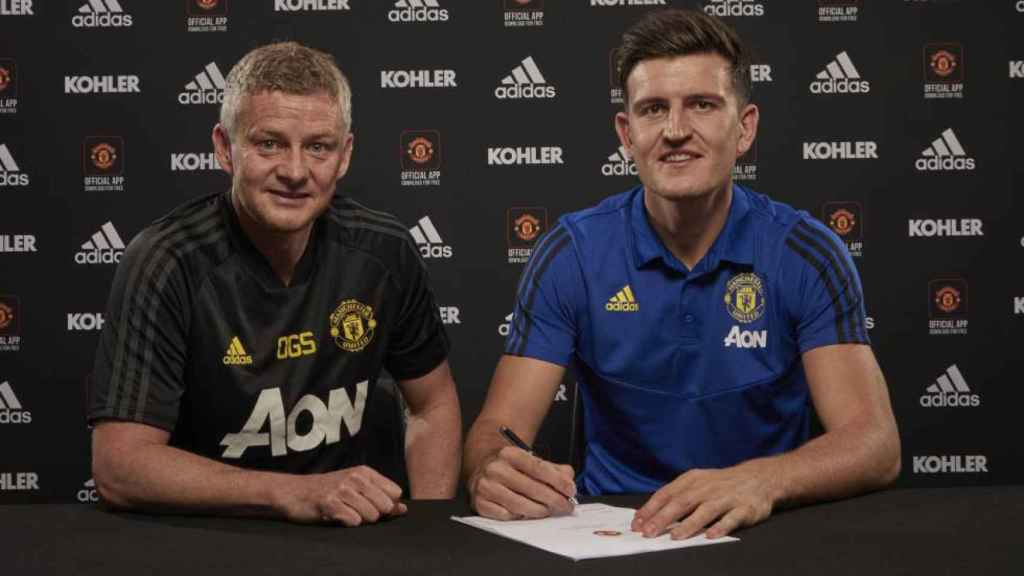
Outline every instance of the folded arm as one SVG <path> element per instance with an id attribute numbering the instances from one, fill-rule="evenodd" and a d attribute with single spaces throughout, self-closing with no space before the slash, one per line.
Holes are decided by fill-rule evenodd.
<path id="1" fill-rule="evenodd" d="M 298 475 L 248 470 L 221 463 L 168 445 L 169 432 L 145 424 L 109 420 L 98 423 L 93 434 L 93 472 L 99 494 L 107 505 L 117 509 L 129 509 L 155 512 L 208 513 L 282 518 L 297 522 L 339 522 L 351 526 L 376 521 L 385 516 L 403 514 L 407 509 L 399 500 L 402 492 L 399 486 L 365 465 L 322 474 Z"/>
<path id="2" fill-rule="evenodd" d="M 685 538 L 707 529 L 709 538 L 725 535 L 739 527 L 752 525 L 766 519 L 777 506 L 840 498 L 884 487 L 899 475 L 901 456 L 899 436 L 884 378 L 869 346 L 858 344 L 841 344 L 815 348 L 804 353 L 802 359 L 813 402 L 824 428 L 822 435 L 785 454 L 753 459 L 725 469 L 704 469 L 688 471 L 658 491 L 637 513 L 632 528 L 650 536 L 661 534 L 674 520 L 683 519 L 671 532 L 674 537 Z"/>

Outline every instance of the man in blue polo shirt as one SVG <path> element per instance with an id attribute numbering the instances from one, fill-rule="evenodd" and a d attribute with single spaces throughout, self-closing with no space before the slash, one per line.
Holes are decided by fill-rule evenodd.
<path id="1" fill-rule="evenodd" d="M 614 118 L 620 140 L 635 161 L 642 186 L 609 198 L 592 208 L 564 216 L 538 246 L 519 283 L 512 327 L 483 409 L 467 438 L 463 470 L 473 505 L 480 514 L 501 520 L 569 513 L 574 494 L 655 492 L 635 516 L 632 528 L 652 537 L 671 529 L 672 537 L 683 538 L 702 532 L 713 538 L 766 519 L 777 506 L 846 496 L 886 485 L 899 474 L 900 443 L 883 376 L 868 343 L 860 279 L 839 239 L 809 216 L 732 183 L 734 161 L 753 144 L 760 111 L 750 100 L 749 56 L 733 29 L 699 11 L 673 10 L 650 13 L 625 32 L 617 58 L 627 104 Z M 531 443 L 570 364 L 582 387 L 586 448 L 581 471 L 547 462 L 511 445 L 497 431 L 506 425 Z M 808 442 L 812 402 L 825 431 Z"/>

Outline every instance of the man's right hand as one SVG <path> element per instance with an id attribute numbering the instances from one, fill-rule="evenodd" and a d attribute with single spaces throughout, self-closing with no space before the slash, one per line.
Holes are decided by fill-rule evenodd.
<path id="1" fill-rule="evenodd" d="M 374 523 L 385 517 L 402 515 L 407 512 L 407 506 L 399 500 L 403 490 L 395 483 L 368 466 L 360 466 L 327 473 L 296 477 L 284 490 L 282 505 L 284 513 L 289 520 L 296 522 L 314 523 L 318 522 L 341 523 L 347 526 L 356 526 L 366 523 Z"/>
<path id="2" fill-rule="evenodd" d="M 573 469 L 567 465 L 561 465 L 546 461 L 517 447 L 506 446 L 483 461 L 470 478 L 468 485 L 473 508 L 482 516 L 502 520 L 531 519 L 570 514 L 574 505 L 568 500 L 576 494 Z"/>

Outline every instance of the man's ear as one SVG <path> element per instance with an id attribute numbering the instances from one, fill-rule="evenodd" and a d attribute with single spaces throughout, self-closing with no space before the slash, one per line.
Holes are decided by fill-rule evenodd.
<path id="1" fill-rule="evenodd" d="M 628 151 L 632 151 L 632 141 L 629 132 L 629 120 L 628 116 L 625 112 L 619 111 L 614 118 L 615 129 L 622 147 Z"/>
<path id="2" fill-rule="evenodd" d="M 354 141 L 354 135 L 350 132 L 348 132 L 342 144 L 341 155 L 341 160 L 337 174 L 336 181 L 340 180 L 347 172 L 350 164 Z"/>
<path id="3" fill-rule="evenodd" d="M 757 106 L 753 104 L 748 104 L 740 111 L 739 122 L 741 134 L 737 143 L 737 158 L 746 153 L 752 146 L 756 136 L 759 120 L 759 110 Z"/>
<path id="4" fill-rule="evenodd" d="M 233 166 L 231 158 L 231 142 L 227 130 L 219 123 L 213 127 L 212 138 L 216 158 L 222 169 L 229 174 L 234 174 Z"/>

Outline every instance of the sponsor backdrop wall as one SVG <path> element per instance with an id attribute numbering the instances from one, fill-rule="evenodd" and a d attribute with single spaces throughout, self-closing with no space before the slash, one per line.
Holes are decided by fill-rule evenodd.
<path id="1" fill-rule="evenodd" d="M 227 71 L 246 50 L 273 40 L 295 39 L 334 54 L 354 87 L 355 156 L 339 192 L 402 218 L 422 250 L 454 345 L 452 359 L 467 426 L 478 411 L 509 325 L 514 286 L 533 245 L 560 215 L 637 184 L 634 167 L 617 143 L 611 119 L 622 104 L 609 56 L 624 26 L 656 5 L 694 6 L 727 18 L 755 47 L 753 79 L 763 118 L 756 146 L 736 167 L 735 180 L 818 216 L 843 239 L 863 277 L 871 337 L 887 378 L 904 443 L 903 485 L 926 486 L 1020 482 L 1024 476 L 1019 447 L 1024 333 L 1024 211 L 1020 135 L 1024 128 L 1024 1 L 722 0 L 690 1 L 562 0 L 0 0 L 0 502 L 94 500 L 83 400 L 109 286 L 124 246 L 141 228 L 182 201 L 227 188 L 230 179 L 215 164 L 210 138 Z M 541 449 L 556 460 L 568 458 L 574 387 L 570 376 L 559 393 L 540 440 Z"/>

